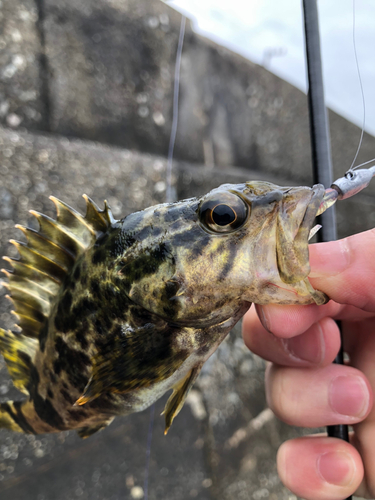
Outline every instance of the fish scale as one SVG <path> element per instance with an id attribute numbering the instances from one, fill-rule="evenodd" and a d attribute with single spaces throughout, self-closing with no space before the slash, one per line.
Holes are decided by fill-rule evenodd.
<path id="1" fill-rule="evenodd" d="M 39 231 L 21 227 L 28 243 L 14 242 L 19 251 L 19 259 L 7 259 L 13 269 L 5 272 L 20 332 L 0 331 L 0 346 L 15 386 L 29 396 L 24 402 L 7 402 L 0 405 L 0 426 L 16 431 L 36 434 L 76 429 L 81 437 L 87 437 L 107 426 L 117 416 L 143 410 L 169 390 L 173 391 L 165 407 L 166 433 L 180 409 L 203 364 L 253 303 L 320 304 L 328 300 L 325 295 L 313 289 L 309 282 L 308 241 L 315 216 L 324 203 L 324 186 L 284 188 L 260 181 L 220 187 L 204 196 L 149 208 L 132 214 L 119 221 L 114 219 L 107 203 L 101 211 L 87 196 L 85 217 L 52 196 L 57 212 L 56 220 L 32 211 L 39 223 Z"/>

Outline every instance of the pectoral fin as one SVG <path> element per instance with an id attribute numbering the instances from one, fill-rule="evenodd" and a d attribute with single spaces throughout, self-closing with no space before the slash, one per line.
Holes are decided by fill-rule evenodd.
<path id="1" fill-rule="evenodd" d="M 136 328 L 124 322 L 121 326 L 121 331 L 116 330 L 107 336 L 107 343 L 102 345 L 92 360 L 92 372 L 91 377 L 80 398 L 74 404 L 80 406 L 92 401 L 103 394 L 111 393 L 124 394 L 152 387 L 156 384 L 171 377 L 180 367 L 189 355 L 189 350 L 175 352 L 170 341 L 170 333 L 166 322 L 158 320 L 158 324 L 150 323 Z M 125 331 L 126 335 L 121 334 Z"/>
<path id="2" fill-rule="evenodd" d="M 190 370 L 185 377 L 180 380 L 173 388 L 173 392 L 169 398 L 167 402 L 164 410 L 166 425 L 164 434 L 166 434 L 171 426 L 174 419 L 178 414 L 182 408 L 186 398 L 189 392 L 196 380 L 199 374 L 203 364 L 199 364 L 199 365 Z"/>

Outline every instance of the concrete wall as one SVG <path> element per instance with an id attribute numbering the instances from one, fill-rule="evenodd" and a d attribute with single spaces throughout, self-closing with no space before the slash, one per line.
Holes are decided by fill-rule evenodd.
<path id="1" fill-rule="evenodd" d="M 83 210 L 82 192 L 88 193 L 100 205 L 104 198 L 108 199 L 117 218 L 164 199 L 166 158 L 171 125 L 173 76 L 180 15 L 158 0 L 2 0 L 0 10 L 0 137 L 0 252 L 11 256 L 14 248 L 6 241 L 19 236 L 13 224 L 34 224 L 28 210 L 35 209 L 54 216 L 50 193 Z M 187 26 L 181 70 L 180 114 L 174 168 L 174 184 L 179 198 L 201 194 L 221 183 L 263 178 L 281 185 L 311 184 L 308 121 L 306 96 L 268 71 L 194 34 Z M 277 421 L 267 412 L 263 387 L 264 362 L 244 349 L 238 327 L 205 367 L 193 393 L 165 439 L 162 433 L 163 420 L 159 415 L 166 400 L 157 402 L 150 466 L 150 499 L 261 499 L 283 500 L 293 498 L 281 485 L 276 473 L 275 452 L 283 439 L 302 433 Z M 0 432 L 0 495 L 3 500 L 128 499 L 137 497 L 143 484 L 149 411 L 118 420 L 105 431 L 83 442 L 74 433 L 37 437 Z M 356 198 L 340 203 L 338 215 L 340 236 L 375 226 L 374 185 Z M 332 149 L 336 176 L 341 176 L 352 161 L 360 133 L 359 129 L 331 111 Z M 13 388 L 3 362 L 0 366 L 0 400 L 20 397 Z M 4 297 L 5 287 L 0 288 L 0 326 L 11 326 L 10 308 Z M 359 162 L 374 157 L 375 139 L 366 133 Z"/>

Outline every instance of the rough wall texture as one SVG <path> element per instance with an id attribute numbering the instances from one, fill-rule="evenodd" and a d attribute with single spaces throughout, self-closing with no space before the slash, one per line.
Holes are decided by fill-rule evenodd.
<path id="1" fill-rule="evenodd" d="M 26 0 L 22 2 L 15 2 L 11 0 L 2 0 L 0 7 L 0 122 L 16 128 L 20 125 L 29 129 L 45 129 L 48 124 L 48 113 L 45 96 L 42 43 L 41 38 L 41 24 L 39 20 L 37 6 L 33 0 Z"/>
<path id="2" fill-rule="evenodd" d="M 47 200 L 50 193 L 83 210 L 81 195 L 84 191 L 99 203 L 108 198 L 116 217 L 164 200 L 166 159 L 171 125 L 173 76 L 180 15 L 158 0 L 1 0 L 0 5 L 0 119 L 4 126 L 0 131 L 0 254 L 13 254 L 7 239 L 18 236 L 13 224 L 33 224 L 27 210 L 32 208 L 53 216 L 52 203 Z M 197 36 L 187 27 L 181 69 L 180 112 L 173 180 L 179 198 L 202 194 L 220 183 L 262 178 L 283 185 L 311 182 L 306 96 L 268 71 Z M 275 469 L 275 453 L 281 441 L 300 432 L 277 421 L 266 409 L 263 385 L 264 362 L 244 349 L 238 327 L 205 367 L 186 405 L 165 439 L 162 430 L 164 420 L 158 417 L 166 400 L 157 402 L 152 446 L 149 485 L 149 499 L 291 499 L 296 498 L 280 485 Z M 103 432 L 83 442 L 73 432 L 55 436 L 27 437 L 0 431 L 0 495 L 3 500 L 125 499 L 142 497 L 149 411 L 118 420 Z M 375 185 L 365 192 L 338 205 L 339 234 L 343 236 L 375 226 Z M 330 113 L 332 148 L 336 176 L 341 176 L 350 164 L 359 138 L 359 129 L 336 114 Z M 2 400 L 18 396 L 2 362 L 0 374 L 0 393 Z M 0 290 L 1 326 L 12 324 L 3 286 Z M 366 134 L 359 162 L 373 157 L 375 139 Z"/>
<path id="3" fill-rule="evenodd" d="M 4 123 L 49 131 L 72 137 L 85 138 L 132 149 L 164 155 L 167 150 L 171 126 L 174 67 L 180 21 L 180 15 L 159 0 L 97 0 L 62 0 L 30 0 L 21 3 L 4 0 L 2 21 L 5 31 L 0 43 L 4 46 L 0 101 Z M 192 33 L 188 22 L 181 65 L 180 115 L 175 154 L 180 159 L 223 168 L 232 165 L 274 174 L 310 183 L 310 152 L 306 95 L 261 67 Z M 331 111 L 332 150 L 336 176 L 340 176 L 351 163 L 359 138 L 359 129 Z M 373 157 L 374 138 L 365 134 L 359 162 Z"/>

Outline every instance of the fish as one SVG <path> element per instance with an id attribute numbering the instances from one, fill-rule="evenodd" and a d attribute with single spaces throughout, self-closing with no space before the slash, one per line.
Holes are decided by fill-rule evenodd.
<path id="1" fill-rule="evenodd" d="M 268 182 L 252 181 L 239 184 L 224 184 L 201 197 L 153 206 L 116 221 L 106 201 L 102 210 L 85 194 L 86 216 L 82 215 L 58 199 L 51 197 L 57 212 L 55 220 L 32 210 L 40 229 L 17 226 L 25 236 L 25 242 L 11 240 L 19 252 L 19 258 L 4 257 L 12 269 L 3 270 L 17 322 L 13 331 L 0 329 L 0 348 L 15 387 L 26 395 L 26 399 L 0 403 L 0 428 L 18 432 L 37 434 L 74 430 L 84 439 L 110 424 L 115 417 L 145 410 L 168 391 L 172 391 L 164 409 L 166 434 L 205 363 L 252 304 L 324 304 L 329 298 L 309 283 L 309 238 L 317 229 L 313 227 L 315 216 L 330 206 L 329 192 L 320 184 L 310 187 L 281 187 Z"/>

